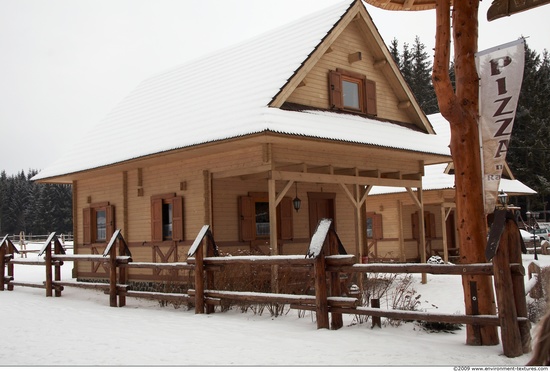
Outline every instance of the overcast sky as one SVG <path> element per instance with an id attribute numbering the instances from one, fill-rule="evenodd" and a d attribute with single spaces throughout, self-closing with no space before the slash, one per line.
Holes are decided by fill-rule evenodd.
<path id="1" fill-rule="evenodd" d="M 0 0 L 0 171 L 5 170 L 8 175 L 31 169 L 43 169 L 61 155 L 65 146 L 76 138 L 83 136 L 143 79 L 171 67 L 254 36 L 326 7 L 340 0 Z M 479 50 L 483 50 L 525 36 L 530 47 L 540 53 L 545 49 L 550 49 L 550 4 L 503 19 L 486 22 L 486 12 L 492 1 L 485 0 L 481 2 Z M 435 11 L 411 12 L 397 12 L 382 10 L 366 5 L 387 46 L 394 37 L 401 43 L 413 44 L 416 34 L 431 52 L 435 36 Z"/>

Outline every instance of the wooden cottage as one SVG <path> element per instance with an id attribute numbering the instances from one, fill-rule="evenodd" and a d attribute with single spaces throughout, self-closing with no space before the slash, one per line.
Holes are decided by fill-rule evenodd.
<path id="1" fill-rule="evenodd" d="M 121 229 L 135 261 L 170 262 L 184 261 L 190 245 L 203 225 L 210 225 L 221 254 L 305 254 L 311 236 L 320 218 L 330 217 L 346 251 L 360 258 L 367 250 L 366 212 L 369 201 L 367 191 L 374 186 L 408 187 L 421 190 L 425 165 L 450 162 L 448 146 L 440 142 L 400 73 L 361 0 L 348 0 L 249 41 L 161 73 L 144 81 L 117 106 L 111 113 L 60 159 L 34 177 L 37 182 L 71 184 L 73 189 L 73 217 L 76 254 L 101 253 L 114 229 Z M 94 279 L 105 275 L 103 269 L 93 264 L 77 263 L 74 275 L 80 279 Z M 130 270 L 129 279 L 136 281 L 155 280 L 150 269 Z"/>
<path id="2" fill-rule="evenodd" d="M 421 191 L 399 187 L 375 186 L 370 190 L 366 207 L 367 211 L 367 220 L 368 256 L 370 261 L 424 262 L 431 256 L 440 256 L 445 262 L 460 260 L 460 250 L 455 217 L 455 182 L 452 162 L 445 164 L 426 165 Z M 536 194 L 534 190 L 515 179 L 509 168 L 505 166 L 500 183 L 500 190 L 504 191 L 509 197 Z M 439 114 L 433 114 L 428 117 L 442 143 L 450 143 L 450 124 Z M 421 214 L 424 214 L 424 235 L 420 233 Z M 422 250 L 423 245 L 426 249 Z"/>

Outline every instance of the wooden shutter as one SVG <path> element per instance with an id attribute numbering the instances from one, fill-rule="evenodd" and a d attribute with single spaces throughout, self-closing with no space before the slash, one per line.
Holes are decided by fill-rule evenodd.
<path id="1" fill-rule="evenodd" d="M 172 199 L 172 239 L 177 241 L 181 241 L 184 239 L 183 232 L 183 196 L 177 196 Z"/>
<path id="2" fill-rule="evenodd" d="M 284 197 L 281 201 L 278 208 L 279 222 L 278 234 L 280 239 L 287 240 L 293 239 L 293 206 L 292 201 L 290 197 Z"/>
<path id="3" fill-rule="evenodd" d="M 376 84 L 374 81 L 365 79 L 365 99 L 366 113 L 370 115 L 377 115 L 377 111 L 376 90 Z"/>
<path id="4" fill-rule="evenodd" d="M 162 211 L 162 198 L 156 198 L 151 200 L 151 238 L 153 242 L 163 241 Z"/>
<path id="5" fill-rule="evenodd" d="M 115 209 L 113 205 L 107 205 L 106 208 L 106 241 L 108 242 L 114 233 L 115 229 Z"/>
<path id="6" fill-rule="evenodd" d="M 90 208 L 84 208 L 83 211 L 83 244 L 91 244 L 92 236 L 92 230 L 91 217 L 92 209 Z"/>
<path id="7" fill-rule="evenodd" d="M 329 103 L 331 108 L 342 109 L 343 107 L 342 84 L 342 80 L 340 72 L 330 70 L 329 73 Z"/>
<path id="8" fill-rule="evenodd" d="M 412 231 L 413 239 L 418 240 L 419 238 L 419 215 L 418 211 L 411 215 Z"/>
<path id="9" fill-rule="evenodd" d="M 436 238 L 436 233 L 435 214 L 425 211 L 424 216 L 425 238 Z M 419 212 L 417 211 L 411 215 L 412 219 L 412 226 L 413 238 L 417 240 L 419 239 L 419 227 L 420 223 L 419 218 Z"/>
<path id="10" fill-rule="evenodd" d="M 425 218 L 426 234 L 426 238 L 436 238 L 436 225 L 435 216 L 434 214 L 429 212 L 425 212 Z"/>
<path id="11" fill-rule="evenodd" d="M 372 224 L 373 222 L 373 239 L 378 240 L 383 239 L 383 230 L 382 219 L 382 215 L 378 214 L 375 213 L 372 217 L 373 217 Z"/>
<path id="12" fill-rule="evenodd" d="M 254 240 L 255 236 L 255 216 L 254 201 L 253 197 L 245 196 L 239 196 L 239 237 L 241 241 L 250 241 Z"/>

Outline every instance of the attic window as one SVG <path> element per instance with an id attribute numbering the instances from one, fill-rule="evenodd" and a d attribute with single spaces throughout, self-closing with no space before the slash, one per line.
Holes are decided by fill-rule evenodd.
<path id="1" fill-rule="evenodd" d="M 366 79 L 366 76 L 352 72 L 339 69 L 335 71 L 329 71 L 329 90 L 330 106 L 334 109 L 356 112 L 371 115 L 377 115 L 376 100 L 376 85 L 374 81 Z"/>

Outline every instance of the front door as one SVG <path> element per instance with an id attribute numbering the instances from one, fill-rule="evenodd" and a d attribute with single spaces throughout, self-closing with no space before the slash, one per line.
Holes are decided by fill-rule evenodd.
<path id="1" fill-rule="evenodd" d="M 336 229 L 335 210 L 335 193 L 308 193 L 309 214 L 310 236 L 313 236 L 319 221 L 324 218 L 330 218 L 333 222 L 331 226 L 332 229 Z"/>

